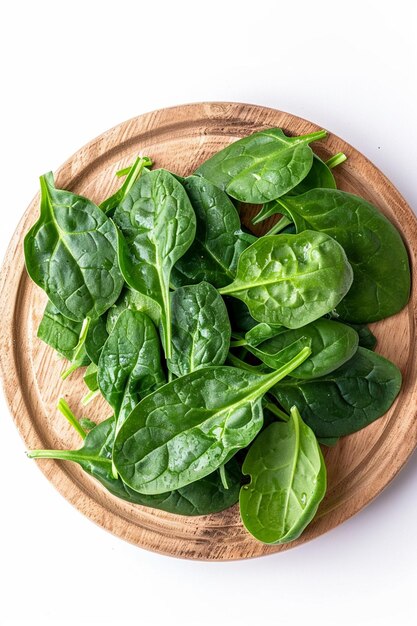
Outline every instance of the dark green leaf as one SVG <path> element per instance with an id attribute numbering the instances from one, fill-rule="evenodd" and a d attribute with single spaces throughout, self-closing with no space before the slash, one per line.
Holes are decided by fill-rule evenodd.
<path id="1" fill-rule="evenodd" d="M 108 215 L 112 216 L 115 210 L 124 199 L 129 192 L 132 186 L 141 175 L 144 170 L 145 166 L 149 164 L 149 157 L 138 157 L 130 168 L 124 181 L 120 188 L 115 193 L 100 204 L 101 210 Z"/>
<path id="2" fill-rule="evenodd" d="M 85 383 L 89 390 L 93 392 L 99 389 L 98 385 L 97 376 L 97 365 L 94 363 L 90 363 L 85 372 L 83 379 Z"/>
<path id="3" fill-rule="evenodd" d="M 331 438 L 344 436 L 362 429 L 385 413 L 393 403 L 401 388 L 401 372 L 394 364 L 378 354 L 360 347 L 353 358 L 336 370 L 326 376 L 312 380 L 300 380 L 288 378 L 275 386 L 271 391 L 285 410 L 295 405 L 299 410 L 303 419 L 312 429 L 319 438 Z"/>
<path id="4" fill-rule="evenodd" d="M 77 347 L 82 326 L 82 323 L 71 320 L 62 315 L 58 309 L 49 301 L 46 306 L 43 317 L 38 329 L 37 336 L 60 354 L 70 361 L 73 359 L 75 348 Z M 80 365 L 87 365 L 90 360 L 85 350 L 79 356 Z"/>
<path id="5" fill-rule="evenodd" d="M 94 319 L 100 316 L 117 300 L 123 285 L 123 280 L 117 262 L 117 236 L 115 226 L 96 205 L 87 199 L 67 191 L 55 189 L 51 173 L 41 177 L 41 216 L 25 237 L 24 246 L 27 271 L 34 282 L 44 289 L 53 303 L 65 317 L 81 322 L 86 318 Z"/>
<path id="6" fill-rule="evenodd" d="M 134 184 L 125 198 L 115 211 L 114 219 L 123 234 L 119 239 L 119 262 L 124 277 L 129 286 L 155 302 L 160 307 L 160 319 L 163 330 L 164 347 L 167 358 L 171 357 L 171 329 L 169 291 L 170 276 L 172 267 L 191 245 L 195 235 L 195 216 L 187 195 L 182 185 L 168 171 L 160 169 L 144 173 L 138 181 Z"/>
<path id="7" fill-rule="evenodd" d="M 237 211 L 227 194 L 202 177 L 198 176 L 190 176 L 184 180 L 184 185 L 196 215 L 197 223 L 195 240 L 184 256 L 179 259 L 172 270 L 172 283 L 177 287 L 206 281 L 217 287 L 221 287 L 229 283 L 234 278 L 238 259 L 242 251 L 252 243 L 251 237 L 241 231 L 240 219 Z"/>
<path id="8" fill-rule="evenodd" d="M 281 325 L 291 328 L 298 328 L 328 313 L 338 304 L 348 291 L 352 282 L 352 271 L 343 249 L 335 240 L 325 234 L 312 231 L 305 231 L 297 235 L 284 235 L 261 237 L 240 255 L 236 278 L 233 283 L 219 290 L 221 294 L 232 295 L 246 303 L 252 316 L 260 322 Z"/>
<path id="9" fill-rule="evenodd" d="M 101 352 L 98 367 L 98 382 L 101 393 L 113 409 L 117 420 L 118 429 L 134 407 L 142 398 L 165 382 L 165 378 L 160 359 L 160 344 L 157 332 L 150 318 L 143 313 L 137 311 L 125 310 L 119 316 Z"/>
<path id="10" fill-rule="evenodd" d="M 203 176 L 231 196 L 243 202 L 258 204 L 277 198 L 286 193 L 302 181 L 307 175 L 312 165 L 313 153 L 308 144 L 326 136 L 326 132 L 322 131 L 299 137 L 287 137 L 279 127 L 258 132 L 239 140 L 217 153 L 197 169 L 196 174 Z"/>
<path id="11" fill-rule="evenodd" d="M 85 349 L 91 361 L 97 365 L 102 348 L 108 336 L 106 328 L 106 322 L 104 316 L 90 322 L 85 342 Z"/>
<path id="12" fill-rule="evenodd" d="M 172 322 L 172 357 L 167 363 L 169 369 L 177 376 L 182 376 L 202 367 L 210 365 L 222 365 L 225 361 L 229 350 L 231 330 L 226 308 L 223 300 L 214 287 L 208 283 L 203 282 L 199 284 L 177 289 L 171 296 Z"/>
<path id="13" fill-rule="evenodd" d="M 317 509 L 326 492 L 326 469 L 319 445 L 313 432 L 302 420 L 297 409 L 293 406 L 289 421 L 272 423 L 255 441 L 250 448 L 242 468 L 243 473 L 251 476 L 251 482 L 240 489 L 240 509 L 242 520 L 247 530 L 256 538 L 265 543 L 286 543 L 297 539 L 316 514 Z"/>

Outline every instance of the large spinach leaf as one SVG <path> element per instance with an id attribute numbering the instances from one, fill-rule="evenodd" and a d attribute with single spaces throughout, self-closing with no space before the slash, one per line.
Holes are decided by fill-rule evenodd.
<path id="1" fill-rule="evenodd" d="M 390 408 L 401 388 L 401 372 L 394 364 L 378 354 L 363 348 L 359 347 L 354 357 L 336 370 L 326 376 L 312 380 L 298 380 L 290 377 L 275 386 L 271 391 L 287 412 L 294 405 L 298 408 L 303 419 L 312 429 L 318 438 L 329 438 L 340 437 L 358 431 L 380 417 Z"/>
<path id="2" fill-rule="evenodd" d="M 326 131 L 320 131 L 303 136 L 293 137 L 287 137 L 279 127 L 258 132 L 237 141 L 217 153 L 198 168 L 196 174 L 203 176 L 224 191 L 234 198 L 243 202 L 258 204 L 270 201 L 281 196 L 293 188 L 306 177 L 312 165 L 313 159 L 313 153 L 308 144 L 326 136 Z"/>
<path id="3" fill-rule="evenodd" d="M 344 324 L 326 319 L 319 319 L 301 328 L 282 332 L 262 343 L 256 347 L 248 345 L 248 350 L 271 368 L 277 368 L 285 364 L 281 361 L 283 349 L 303 337 L 307 339 L 312 351 L 310 357 L 302 364 L 291 372 L 290 376 L 303 379 L 309 379 L 323 376 L 331 372 L 353 357 L 358 347 L 359 336 L 354 329 Z"/>
<path id="4" fill-rule="evenodd" d="M 195 240 L 189 249 L 176 263 L 172 272 L 172 283 L 177 287 L 206 281 L 217 287 L 221 287 L 233 280 L 239 255 L 257 238 L 242 232 L 238 212 L 226 193 L 202 177 L 198 176 L 190 176 L 184 180 L 184 185 L 196 215 L 197 224 Z"/>
<path id="5" fill-rule="evenodd" d="M 40 217 L 27 234 L 24 241 L 25 260 L 28 273 L 34 282 L 44 289 L 53 303 L 66 318 L 81 322 L 86 318 L 94 319 L 100 316 L 117 300 L 123 285 L 123 280 L 117 261 L 117 235 L 115 226 L 96 205 L 86 198 L 55 188 L 52 173 L 41 177 L 41 198 Z"/>
<path id="6" fill-rule="evenodd" d="M 202 367 L 210 365 L 222 365 L 225 361 L 229 350 L 231 330 L 226 308 L 223 300 L 214 287 L 208 283 L 203 282 L 197 285 L 179 288 L 171 295 L 172 323 L 172 358 L 166 363 L 171 372 L 177 376 L 182 376 Z"/>
<path id="7" fill-rule="evenodd" d="M 49 301 L 46 306 L 42 319 L 37 332 L 37 336 L 60 354 L 70 361 L 73 360 L 75 349 L 77 348 L 82 327 L 82 323 L 68 319 L 57 309 L 53 303 Z M 79 355 L 79 366 L 86 365 L 91 361 L 84 349 Z"/>
<path id="8" fill-rule="evenodd" d="M 116 469 L 124 482 L 137 491 L 150 494 L 156 494 L 179 488 L 209 474 L 226 462 L 240 449 L 245 447 L 251 442 L 262 427 L 262 397 L 272 386 L 305 360 L 310 353 L 309 348 L 305 348 L 282 369 L 268 375 L 259 375 L 232 367 L 223 366 L 204 368 L 175 380 L 148 396 L 138 404 L 121 427 L 115 441 L 113 458 Z"/>
<path id="9" fill-rule="evenodd" d="M 125 310 L 119 316 L 101 352 L 98 364 L 97 380 L 101 393 L 113 409 L 117 420 L 118 429 L 134 407 L 142 398 L 165 382 L 165 376 L 162 368 L 160 354 L 160 344 L 157 332 L 150 318 L 143 313 L 137 311 Z"/>
<path id="10" fill-rule="evenodd" d="M 316 514 L 317 509 L 326 492 L 326 467 L 316 437 L 310 428 L 303 422 L 297 409 L 292 407 L 289 422 L 274 423 L 261 433 L 250 448 L 242 467 L 243 473 L 251 476 L 251 482 L 240 489 L 240 509 L 242 520 L 246 528 L 255 538 L 266 543 L 285 543 L 297 539 Z"/>
<path id="11" fill-rule="evenodd" d="M 172 174 L 162 169 L 144 173 L 134 184 L 125 198 L 115 211 L 114 220 L 124 236 L 119 238 L 119 262 L 124 277 L 129 286 L 155 302 L 160 307 L 160 318 L 163 331 L 163 340 L 166 357 L 171 358 L 171 322 L 169 292 L 170 275 L 172 267 L 191 245 L 195 234 L 195 215 L 185 190 Z"/>
<path id="12" fill-rule="evenodd" d="M 347 293 L 352 283 L 352 271 L 343 249 L 337 242 L 326 234 L 312 231 L 304 231 L 297 235 L 286 235 L 261 237 L 241 254 L 238 264 L 237 275 L 233 283 L 219 290 L 220 294 L 231 295 L 242 300 L 248 307 L 251 314 L 256 320 L 270 324 L 281 324 L 289 328 L 299 328 L 331 311 Z"/>
<path id="13" fill-rule="evenodd" d="M 337 240 L 344 249 L 353 269 L 354 277 L 352 286 L 346 297 L 337 308 L 337 312 L 343 320 L 359 323 L 366 323 L 379 320 L 394 314 L 401 310 L 408 301 L 410 289 L 410 272 L 407 252 L 399 232 L 377 208 L 358 196 L 337 190 L 316 189 L 297 197 L 287 197 L 279 201 L 282 211 L 294 221 L 298 232 L 308 229 L 324 232 Z"/>
<path id="14" fill-rule="evenodd" d="M 225 470 L 228 489 L 224 488 L 218 471 L 200 480 L 175 491 L 156 495 L 146 495 L 136 492 L 123 483 L 122 479 L 113 477 L 111 456 L 115 432 L 115 418 L 109 418 L 93 428 L 86 436 L 83 447 L 78 450 L 36 450 L 28 452 L 28 457 L 37 459 L 49 458 L 76 462 L 89 474 L 99 481 L 112 495 L 132 503 L 154 508 L 181 515 L 204 515 L 217 512 L 229 507 L 237 502 L 241 479 L 241 473 L 238 465 L 233 458 L 226 466 Z"/>

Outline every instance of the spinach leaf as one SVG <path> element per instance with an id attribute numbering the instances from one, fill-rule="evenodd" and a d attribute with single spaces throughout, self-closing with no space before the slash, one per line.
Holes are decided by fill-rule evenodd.
<path id="1" fill-rule="evenodd" d="M 140 493 L 156 494 L 179 488 L 211 473 L 225 463 L 240 449 L 245 447 L 251 442 L 262 427 L 262 396 L 272 386 L 305 360 L 310 353 L 309 348 L 305 348 L 284 367 L 268 375 L 258 375 L 247 371 L 225 366 L 208 367 L 174 380 L 142 400 L 135 408 L 121 427 L 115 441 L 113 459 L 117 471 L 125 483 Z"/>
<path id="2" fill-rule="evenodd" d="M 297 235 L 286 235 L 261 237 L 241 254 L 238 264 L 237 275 L 233 283 L 218 290 L 222 294 L 229 294 L 244 301 L 253 317 L 260 322 L 271 324 L 280 324 L 289 328 L 298 328 L 324 315 L 333 309 L 347 293 L 352 283 L 352 271 L 343 249 L 335 240 L 325 234 L 312 231 L 304 231 Z"/>
<path id="3" fill-rule="evenodd" d="M 98 369 L 96 364 L 92 362 L 88 366 L 83 377 L 84 382 L 90 391 L 96 391 L 100 388 L 98 386 L 97 375 Z"/>
<path id="4" fill-rule="evenodd" d="M 374 350 L 377 344 L 377 339 L 373 333 L 366 325 L 349 323 L 343 321 L 342 323 L 347 325 L 354 329 L 357 333 L 359 338 L 359 346 L 366 348 L 370 350 Z"/>
<path id="5" fill-rule="evenodd" d="M 410 272 L 407 252 L 399 232 L 378 209 L 358 196 L 337 190 L 318 189 L 296 197 L 287 197 L 279 201 L 282 206 L 281 210 L 293 220 L 298 232 L 308 229 L 324 232 L 337 240 L 344 249 L 353 269 L 354 277 L 352 286 L 346 297 L 336 309 L 341 319 L 356 323 L 366 323 L 379 320 L 394 314 L 401 310 L 408 301 L 410 289 Z"/>
<path id="6" fill-rule="evenodd" d="M 312 351 L 310 357 L 302 364 L 291 372 L 290 376 L 303 379 L 309 379 L 323 376 L 331 372 L 353 357 L 358 347 L 358 335 L 354 329 L 337 322 L 321 318 L 299 329 L 287 330 L 262 343 L 258 347 L 248 346 L 248 350 L 268 366 L 272 368 L 277 368 L 283 365 L 282 360 L 282 350 L 297 340 L 303 337 L 307 339 Z"/>
<path id="7" fill-rule="evenodd" d="M 49 301 L 46 306 L 42 319 L 37 332 L 37 336 L 61 355 L 70 361 L 73 360 L 75 349 L 77 348 L 82 327 L 82 323 L 71 320 L 67 318 L 57 309 L 53 303 Z M 79 356 L 79 362 L 80 366 L 88 364 L 90 360 L 84 349 Z"/>
<path id="8" fill-rule="evenodd" d="M 347 362 L 339 368 L 326 376 L 310 380 L 298 380 L 290 377 L 274 386 L 271 392 L 286 410 L 295 405 L 298 409 L 303 419 L 312 429 L 319 438 L 331 438 L 345 436 L 361 429 L 380 417 L 390 408 L 401 388 L 401 372 L 394 364 L 378 354 L 363 348 L 359 347 L 355 355 Z"/>
<path id="9" fill-rule="evenodd" d="M 286 331 L 285 327 L 278 325 L 270 325 L 263 322 L 254 326 L 245 333 L 245 345 L 251 346 L 255 347 L 267 340 L 272 338 L 278 335 L 282 332 Z"/>
<path id="10" fill-rule="evenodd" d="M 97 365 L 102 348 L 108 336 L 105 319 L 103 316 L 90 322 L 85 341 L 85 349 L 91 361 Z"/>
<path id="11" fill-rule="evenodd" d="M 217 287 L 221 287 L 229 283 L 234 278 L 239 254 L 257 239 L 242 232 L 238 212 L 226 193 L 202 177 L 198 176 L 190 176 L 184 180 L 184 186 L 195 212 L 197 223 L 195 240 L 189 249 L 176 263 L 172 272 L 172 283 L 177 287 L 206 281 Z"/>
<path id="12" fill-rule="evenodd" d="M 117 430 L 139 400 L 165 383 L 165 376 L 161 366 L 160 353 L 160 344 L 157 332 L 150 318 L 143 313 L 137 311 L 125 310 L 119 316 L 103 348 L 99 358 L 97 378 L 101 393 L 113 409 L 117 420 Z"/>
<path id="13" fill-rule="evenodd" d="M 181 515 L 204 515 L 220 511 L 229 507 L 237 502 L 241 479 L 241 473 L 238 465 L 233 458 L 225 467 L 228 485 L 228 489 L 224 489 L 218 471 L 179 490 L 157 495 L 144 495 L 136 492 L 123 483 L 121 479 L 113 477 L 111 456 L 115 432 L 115 419 L 112 417 L 102 422 L 91 430 L 85 438 L 83 447 L 79 450 L 35 450 L 27 453 L 29 458 L 50 458 L 76 462 L 89 474 L 99 481 L 112 495 L 132 503 L 154 508 Z"/>
<path id="14" fill-rule="evenodd" d="M 95 319 L 103 314 L 117 299 L 122 289 L 123 281 L 117 262 L 117 235 L 115 226 L 96 205 L 86 198 L 55 188 L 52 173 L 41 177 L 41 213 L 39 219 L 26 235 L 24 242 L 25 261 L 28 273 L 34 282 L 44 289 L 53 303 L 66 318 L 81 322 L 87 318 Z"/>
<path id="15" fill-rule="evenodd" d="M 160 307 L 160 318 L 163 331 L 163 341 L 166 357 L 171 358 L 171 322 L 169 292 L 170 275 L 172 267 L 191 245 L 195 234 L 195 216 L 186 192 L 180 183 L 167 170 L 156 170 L 145 173 L 136 181 L 123 201 L 115 211 L 114 218 L 124 237 L 119 237 L 119 261 L 122 273 L 129 286 L 155 302 Z"/>
<path id="16" fill-rule="evenodd" d="M 177 376 L 182 376 L 196 370 L 209 365 L 222 365 L 225 361 L 229 350 L 231 330 L 226 308 L 223 300 L 214 287 L 208 283 L 203 282 L 199 284 L 177 289 L 171 296 L 172 324 L 172 357 L 167 363 L 169 370 Z"/>
<path id="17" fill-rule="evenodd" d="M 289 422 L 274 423 L 261 433 L 250 448 L 242 467 L 243 473 L 251 476 L 250 484 L 242 486 L 240 494 L 240 511 L 242 520 L 246 528 L 256 539 L 269 544 L 283 544 L 297 539 L 316 514 L 318 507 L 326 492 L 326 470 L 324 460 L 314 433 L 302 420 L 297 409 L 292 407 Z"/>
<path id="18" fill-rule="evenodd" d="M 281 196 L 293 188 L 306 177 L 312 165 L 313 159 L 313 153 L 308 144 L 326 136 L 326 131 L 320 131 L 303 136 L 293 137 L 287 137 L 279 127 L 258 132 L 237 141 L 217 153 L 198 168 L 196 174 L 203 176 L 232 197 L 243 202 L 256 204 L 267 202 Z"/>
<path id="19" fill-rule="evenodd" d="M 121 312 L 127 309 L 134 311 L 140 311 L 146 314 L 154 323 L 157 328 L 160 321 L 160 307 L 155 301 L 148 297 L 133 289 L 125 288 L 122 293 L 117 302 L 111 307 L 107 313 L 106 328 L 108 334 L 110 334 Z"/>
<path id="20" fill-rule="evenodd" d="M 321 188 L 327 188 L 336 189 L 336 183 L 330 168 L 314 153 L 312 166 L 306 177 L 295 187 L 289 191 L 287 195 L 301 195 L 312 189 Z M 257 215 L 253 218 L 252 222 L 256 224 L 276 214 L 282 214 L 282 207 L 275 199 L 267 203 L 265 203 Z"/>

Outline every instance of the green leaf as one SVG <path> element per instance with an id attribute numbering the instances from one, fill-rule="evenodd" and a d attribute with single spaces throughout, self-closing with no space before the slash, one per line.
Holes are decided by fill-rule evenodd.
<path id="1" fill-rule="evenodd" d="M 182 376 L 196 370 L 209 365 L 224 365 L 229 349 L 231 332 L 230 324 L 226 308 L 223 300 L 214 287 L 208 283 L 203 282 L 199 284 L 177 289 L 171 296 L 172 322 L 172 358 L 166 363 L 171 372 L 177 376 Z"/>
<path id="2" fill-rule="evenodd" d="M 132 187 L 124 200 L 115 211 L 114 220 L 124 236 L 119 238 L 119 262 L 124 277 L 129 286 L 155 302 L 160 307 L 160 317 L 163 330 L 163 343 L 167 359 L 171 357 L 171 327 L 169 293 L 170 276 L 172 267 L 191 245 L 195 235 L 195 216 L 186 192 L 180 183 L 168 171 L 160 169 L 144 173 Z"/>
<path id="3" fill-rule="evenodd" d="M 123 286 L 123 280 L 117 262 L 117 236 L 115 226 L 96 205 L 87 199 L 67 191 L 59 190 L 54 187 L 53 178 L 51 173 L 41 177 L 41 213 L 39 219 L 26 235 L 24 245 L 26 268 L 33 281 L 42 288 L 59 311 L 67 318 L 81 322 L 87 318 L 94 319 L 101 316 L 117 299 Z"/>
<path id="4" fill-rule="evenodd" d="M 165 378 L 160 359 L 160 344 L 157 332 L 151 320 L 143 312 L 125 310 L 119 316 L 103 348 L 99 358 L 97 379 L 101 393 L 113 409 L 117 420 L 118 429 L 137 403 L 149 393 L 165 383 Z"/>
<path id="5" fill-rule="evenodd" d="M 297 235 L 285 235 L 262 237 L 242 253 L 239 260 L 236 279 L 229 285 L 219 290 L 220 294 L 228 294 L 240 299 L 247 305 L 252 316 L 260 322 L 281 325 L 291 328 L 298 328 L 326 314 L 336 307 L 349 290 L 352 282 L 352 271 L 343 249 L 335 240 L 325 234 L 312 231 L 305 231 Z"/>
<path id="6" fill-rule="evenodd" d="M 85 341 L 85 349 L 91 361 L 97 365 L 102 348 L 107 339 L 108 335 L 106 328 L 106 321 L 103 316 L 91 321 L 90 323 Z"/>
<path id="7" fill-rule="evenodd" d="M 121 427 L 115 442 L 113 459 L 117 470 L 124 482 L 137 491 L 144 493 L 155 494 L 181 487 L 209 474 L 226 462 L 240 449 L 246 447 L 254 438 L 262 426 L 262 396 L 273 385 L 301 363 L 311 352 L 306 347 L 283 368 L 271 374 L 262 376 L 232 367 L 222 366 L 205 368 L 174 380 L 147 397 L 138 404 Z"/>
<path id="8" fill-rule="evenodd" d="M 312 352 L 309 358 L 289 375 L 297 378 L 308 379 L 323 376 L 336 369 L 352 358 L 358 347 L 358 335 L 354 329 L 337 322 L 321 318 L 299 329 L 289 330 L 280 333 L 256 347 L 248 345 L 248 350 L 269 367 L 277 368 L 283 365 L 282 356 L 283 349 L 299 339 L 306 338 L 311 348 Z"/>
<path id="9" fill-rule="evenodd" d="M 71 320 L 67 318 L 49 301 L 46 306 L 41 322 L 38 329 L 37 336 L 60 354 L 70 361 L 73 360 L 75 350 L 78 344 L 82 326 L 82 323 Z M 80 365 L 87 365 L 90 360 L 85 350 L 79 357 Z"/>
<path id="10" fill-rule="evenodd" d="M 336 189 L 336 183 L 333 175 L 328 165 L 321 160 L 318 156 L 314 154 L 312 166 L 306 177 L 295 187 L 289 191 L 287 195 L 300 195 L 312 189 L 321 188 L 327 188 Z M 252 222 L 256 224 L 276 214 L 282 214 L 282 206 L 275 200 L 265 203 L 257 215 L 253 218 Z"/>
<path id="11" fill-rule="evenodd" d="M 284 326 L 278 325 L 272 325 L 262 322 L 254 326 L 245 333 L 245 342 L 250 346 L 254 347 L 275 336 L 286 330 Z"/>
<path id="12" fill-rule="evenodd" d="M 188 285 L 206 281 L 217 287 L 221 287 L 229 283 L 234 278 L 238 259 L 242 251 L 248 247 L 256 238 L 249 237 L 241 231 L 240 219 L 237 211 L 227 194 L 202 177 L 198 176 L 190 176 L 184 180 L 184 186 L 196 215 L 197 224 L 195 240 L 186 253 L 178 260 L 173 269 L 172 276 L 172 282 L 176 287 Z"/>
<path id="13" fill-rule="evenodd" d="M 97 373 L 98 369 L 96 363 L 90 363 L 85 372 L 83 378 L 84 382 L 90 391 L 95 391 L 99 390 L 97 378 Z"/>
<path id="14" fill-rule="evenodd" d="M 180 515 L 204 515 L 220 511 L 231 506 L 237 502 L 241 479 L 240 468 L 233 458 L 226 466 L 228 489 L 224 489 L 218 471 L 192 484 L 175 491 L 154 496 L 139 494 L 123 483 L 121 479 L 113 477 L 111 455 L 114 441 L 115 425 L 115 418 L 109 418 L 92 429 L 85 438 L 83 447 L 79 450 L 37 450 L 28 452 L 29 458 L 47 458 L 58 459 L 76 462 L 89 474 L 99 481 L 110 493 L 117 497 L 132 503 L 162 510 Z"/>
<path id="15" fill-rule="evenodd" d="M 292 407 L 290 421 L 271 424 L 266 430 L 262 432 L 249 449 L 242 468 L 243 473 L 251 476 L 250 484 L 242 486 L 240 494 L 240 510 L 242 520 L 246 528 L 256 539 L 269 544 L 283 544 L 297 539 L 316 514 L 318 507 L 326 492 L 326 470 L 321 451 L 313 432 L 302 420 L 297 409 Z"/>
<path id="16" fill-rule="evenodd" d="M 358 196 L 337 190 L 323 190 L 312 190 L 301 196 L 280 200 L 285 213 L 292 218 L 299 232 L 307 229 L 325 232 L 339 242 L 344 249 L 353 269 L 354 278 L 352 286 L 346 297 L 337 308 L 337 312 L 343 320 L 356 323 L 366 323 L 383 319 L 400 311 L 408 302 L 410 290 L 410 270 L 407 252 L 399 232 L 378 209 Z"/>
<path id="17" fill-rule="evenodd" d="M 300 380 L 293 378 L 288 378 L 275 386 L 271 392 L 286 410 L 295 405 L 298 409 L 303 419 L 320 439 L 345 436 L 363 428 L 386 413 L 399 393 L 401 386 L 401 372 L 394 364 L 383 357 L 364 348 L 359 347 L 355 355 L 347 362 L 339 368 L 326 376 L 312 380 Z"/>
<path id="18" fill-rule="evenodd" d="M 158 327 L 160 323 L 160 308 L 158 304 L 150 298 L 133 289 L 125 288 L 118 300 L 109 310 L 107 314 L 106 327 L 107 333 L 110 334 L 121 312 L 127 309 L 134 311 L 139 311 L 144 313 L 152 320 L 156 327 Z"/>
<path id="19" fill-rule="evenodd" d="M 312 165 L 313 159 L 313 153 L 308 143 L 326 137 L 326 131 L 321 131 L 298 137 L 287 137 L 279 127 L 258 132 L 239 140 L 217 153 L 196 170 L 196 174 L 203 176 L 232 197 L 243 202 L 258 204 L 277 198 L 291 190 L 306 177 Z"/>

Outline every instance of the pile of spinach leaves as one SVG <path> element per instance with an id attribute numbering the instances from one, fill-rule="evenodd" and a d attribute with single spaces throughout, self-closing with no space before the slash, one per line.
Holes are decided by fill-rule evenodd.
<path id="1" fill-rule="evenodd" d="M 110 415 L 96 424 L 85 418 L 77 419 L 63 398 L 57 406 L 85 442 L 79 450 L 35 450 L 28 453 L 31 458 L 50 458 L 76 462 L 112 494 L 132 503 L 183 515 L 207 515 L 239 503 L 242 520 L 249 533 L 264 543 L 283 543 L 295 540 L 312 520 L 326 492 L 326 468 L 320 445 L 334 445 L 340 438 L 365 427 L 386 413 L 401 389 L 401 374 L 397 366 L 373 351 L 377 340 L 366 324 L 396 313 L 408 302 L 410 285 L 408 256 L 400 234 L 378 209 L 359 197 L 338 190 L 332 169 L 347 158 L 341 153 L 324 162 L 312 150 L 310 144 L 326 136 L 325 130 L 294 138 L 277 128 L 260 131 L 229 145 L 184 179 L 164 169 L 153 169 L 149 157 L 138 157 L 132 166 L 118 173 L 126 178 L 118 190 L 98 206 L 86 198 L 56 187 L 51 173 L 41 177 L 40 217 L 25 237 L 24 247 L 27 272 L 49 297 L 37 335 L 70 362 L 61 376 L 65 378 L 82 367 L 87 393 L 82 402 L 86 404 L 99 394 L 108 402 Z M 278 213 L 282 216 L 265 236 L 257 237 L 242 228 L 238 203 L 263 204 L 254 220 L 255 224 Z"/>

